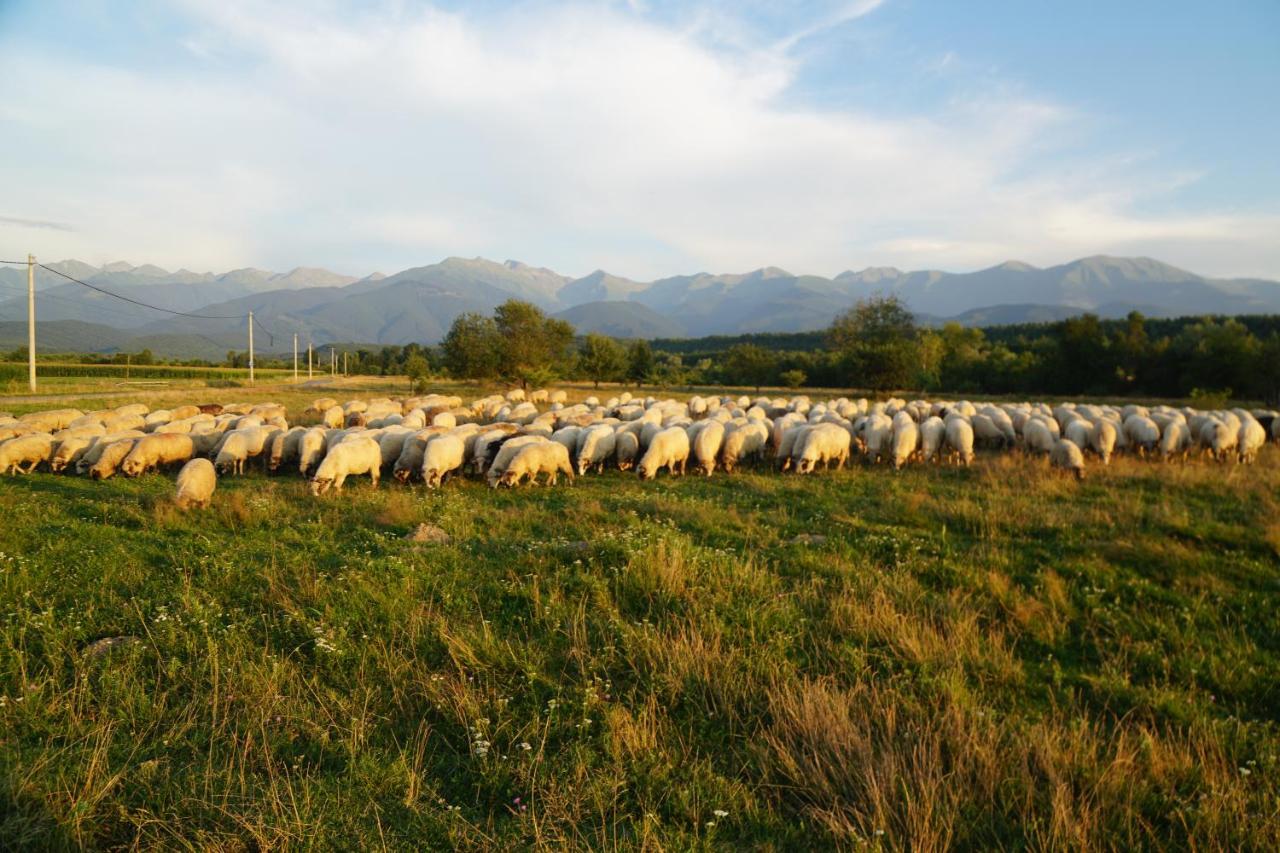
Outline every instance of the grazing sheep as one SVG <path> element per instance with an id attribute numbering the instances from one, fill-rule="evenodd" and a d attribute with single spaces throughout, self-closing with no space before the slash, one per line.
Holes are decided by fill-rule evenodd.
<path id="1" fill-rule="evenodd" d="M 1144 414 L 1135 413 L 1125 419 L 1122 428 L 1128 445 L 1136 448 L 1140 456 L 1155 450 L 1159 442 L 1160 436 L 1160 430 L 1157 424 Z"/>
<path id="2" fill-rule="evenodd" d="M 300 439 L 298 445 L 298 471 L 304 478 L 319 465 L 327 451 L 326 443 L 327 433 L 324 427 L 313 427 L 306 430 Z"/>
<path id="3" fill-rule="evenodd" d="M 531 484 L 537 484 L 537 474 L 543 473 L 547 474 L 546 485 L 556 485 L 559 473 L 564 473 L 572 484 L 574 476 L 567 448 L 558 442 L 548 441 L 532 443 L 521 448 L 501 476 L 500 483 L 509 487 L 517 486 L 527 475 Z"/>
<path id="4" fill-rule="evenodd" d="M 758 459 L 763 453 L 768 443 L 770 432 L 769 427 L 762 421 L 753 419 L 749 423 L 739 426 L 731 431 L 727 428 L 721 448 L 720 461 L 726 474 L 731 474 L 740 463 L 752 458 Z"/>
<path id="5" fill-rule="evenodd" d="M 1089 434 L 1088 441 L 1089 446 L 1100 458 L 1103 465 L 1108 465 L 1117 443 L 1118 432 L 1114 424 L 1108 420 L 1101 420 L 1094 424 Z"/>
<path id="6" fill-rule="evenodd" d="M 324 427 L 332 429 L 339 429 L 343 427 L 345 422 L 346 414 L 341 406 L 334 405 L 327 408 L 320 413 L 320 422 Z"/>
<path id="7" fill-rule="evenodd" d="M 920 426 L 920 441 L 922 462 L 928 463 L 937 459 L 945 439 L 946 433 L 946 425 L 940 417 L 933 415 L 926 419 Z"/>
<path id="8" fill-rule="evenodd" d="M 602 473 L 606 463 L 615 453 L 616 439 L 613 428 L 606 423 L 591 428 L 583 430 L 579 433 L 576 450 L 577 474 L 583 475 L 593 468 Z"/>
<path id="9" fill-rule="evenodd" d="M 55 473 L 59 473 L 77 464 L 90 448 L 99 440 L 102 436 L 74 436 L 63 440 L 59 443 L 50 461 L 50 470 Z"/>
<path id="10" fill-rule="evenodd" d="M 283 466 L 299 458 L 300 446 L 304 435 L 309 431 L 307 427 L 298 426 L 285 431 L 277 432 L 271 440 L 268 453 L 267 470 L 273 473 L 279 470 Z"/>
<path id="11" fill-rule="evenodd" d="M 661 468 L 666 467 L 672 476 L 684 473 L 690 451 L 690 445 L 687 432 L 679 426 L 667 428 L 655 435 L 637 466 L 637 472 L 641 480 L 653 480 Z"/>
<path id="12" fill-rule="evenodd" d="M 1243 420 L 1237 436 L 1238 459 L 1242 463 L 1250 464 L 1254 462 L 1258 452 L 1266 442 L 1267 436 L 1262 426 L 1254 418 L 1250 417 Z"/>
<path id="13" fill-rule="evenodd" d="M 1038 418 L 1034 418 L 1027 421 L 1024 426 L 1023 435 L 1025 449 L 1030 453 L 1050 454 L 1053 450 L 1057 441 L 1044 420 Z"/>
<path id="14" fill-rule="evenodd" d="M 182 510 L 197 508 L 209 508 L 217 479 L 214 466 L 208 459 L 195 458 L 188 461 L 179 472 L 176 481 L 175 504 Z"/>
<path id="15" fill-rule="evenodd" d="M 951 450 L 959 459 L 964 466 L 970 465 L 974 458 L 974 436 L 971 424 L 963 417 L 949 418 L 945 421 L 946 431 L 946 441 Z"/>
<path id="16" fill-rule="evenodd" d="M 189 461 L 194 454 L 194 444 L 189 435 L 179 434 L 151 434 L 138 439 L 130 453 L 122 462 L 120 469 L 125 476 L 136 477 L 164 465 Z"/>
<path id="17" fill-rule="evenodd" d="M 321 496 L 331 489 L 340 493 L 347 476 L 368 474 L 376 490 L 381 468 L 381 451 L 376 441 L 368 437 L 357 436 L 336 445 L 327 453 L 311 480 L 311 491 L 314 496 Z"/>
<path id="18" fill-rule="evenodd" d="M 640 449 L 639 439 L 633 431 L 618 430 L 615 434 L 615 463 L 620 471 L 627 471 L 634 468 Z"/>
<path id="19" fill-rule="evenodd" d="M 1187 424 L 1180 422 L 1172 422 L 1167 425 L 1162 434 L 1159 444 L 1159 452 L 1162 460 L 1168 461 L 1175 455 L 1181 455 L 1184 459 L 1191 445 L 1191 435 Z"/>
<path id="20" fill-rule="evenodd" d="M 133 439 L 140 438 L 145 434 L 135 430 L 109 434 L 96 439 L 83 454 L 75 462 L 75 473 L 79 475 L 88 475 L 92 466 L 97 463 L 102 454 L 112 443 L 126 439 Z"/>
<path id="21" fill-rule="evenodd" d="M 522 447 L 535 443 L 546 442 L 550 439 L 541 436 L 533 435 L 519 435 L 506 440 L 494 452 L 494 448 L 490 445 L 490 451 L 493 455 L 493 459 L 486 468 L 486 480 L 491 487 L 496 487 L 499 483 L 501 476 Z"/>
<path id="22" fill-rule="evenodd" d="M 422 467 L 422 477 L 427 488 L 432 489 L 439 487 L 445 479 L 463 467 L 465 460 L 465 441 L 458 436 L 443 434 L 431 438 L 425 445 Z"/>
<path id="23" fill-rule="evenodd" d="M 782 431 L 775 453 L 775 464 L 779 471 L 785 472 L 791 469 L 794 463 L 797 448 L 802 446 L 803 438 L 813 427 L 806 422 L 790 425 Z"/>
<path id="24" fill-rule="evenodd" d="M 1237 448 L 1239 435 L 1238 429 L 1234 429 L 1227 423 L 1221 420 L 1213 419 L 1204 424 L 1201 429 L 1200 440 L 1201 445 L 1210 453 L 1215 460 L 1221 462 L 1225 461 L 1229 453 Z"/>
<path id="25" fill-rule="evenodd" d="M 1085 476 L 1084 458 L 1079 446 L 1067 439 L 1060 439 L 1054 443 L 1050 455 L 1050 463 L 1053 467 L 1071 471 L 1075 474 L 1077 479 L 1083 480 Z"/>
<path id="26" fill-rule="evenodd" d="M 54 440 L 51 434 L 40 432 L 11 438 L 0 445 L 0 471 L 11 475 L 19 473 L 29 474 L 40 464 L 51 460 L 54 450 Z M 27 466 L 25 470 L 21 469 L 23 465 Z"/>
<path id="27" fill-rule="evenodd" d="M 837 469 L 842 468 L 848 458 L 851 447 L 851 434 L 840 425 L 829 423 L 821 423 L 808 428 L 800 438 L 793 450 L 796 473 L 801 475 L 813 472 L 818 463 L 822 463 L 825 469 L 829 469 L 834 461 Z"/>
<path id="28" fill-rule="evenodd" d="M 696 468 L 702 470 L 707 477 L 711 476 L 713 472 L 725 438 L 725 428 L 720 422 L 712 420 L 702 422 L 703 426 L 698 430 L 692 444 L 692 451 Z"/>
<path id="29" fill-rule="evenodd" d="M 245 462 L 250 459 L 260 457 L 269 446 L 277 430 L 264 427 L 251 427 L 243 430 L 233 430 L 225 433 L 215 453 L 215 468 L 222 473 L 243 474 Z"/>
<path id="30" fill-rule="evenodd" d="M 913 420 L 908 419 L 895 426 L 892 439 L 892 466 L 894 470 L 900 470 L 917 451 L 920 441 L 920 434 L 918 426 Z"/>
<path id="31" fill-rule="evenodd" d="M 95 480 L 106 480 L 115 474 L 119 466 L 132 450 L 134 445 L 141 438 L 128 438 L 107 443 L 96 460 L 88 470 L 89 476 Z"/>
<path id="32" fill-rule="evenodd" d="M 18 421 L 40 432 L 51 433 L 68 427 L 85 413 L 77 409 L 59 409 L 28 413 L 20 416 Z"/>

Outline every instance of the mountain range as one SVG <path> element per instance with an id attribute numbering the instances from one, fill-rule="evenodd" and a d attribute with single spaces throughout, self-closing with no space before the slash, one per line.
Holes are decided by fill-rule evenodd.
<path id="1" fill-rule="evenodd" d="M 486 312 L 510 297 L 525 299 L 572 323 L 582 333 L 596 331 L 627 339 L 818 330 L 860 299 L 877 294 L 896 294 L 928 325 L 953 320 L 972 326 L 1051 321 L 1087 311 L 1114 318 L 1136 309 L 1150 316 L 1280 313 L 1280 282 L 1258 279 L 1217 279 L 1197 275 L 1152 259 L 1094 256 L 1045 269 L 1014 261 L 976 272 L 903 271 L 890 267 L 873 267 L 828 278 L 767 267 L 743 274 L 695 274 L 640 282 L 599 270 L 577 279 L 515 261 L 453 258 L 386 276 L 376 273 L 360 278 L 303 266 L 282 274 L 247 267 L 216 275 L 117 262 L 97 267 L 72 259 L 48 266 L 91 286 L 169 311 L 202 315 L 196 319 L 126 302 L 42 269 L 37 269 L 37 306 L 41 349 L 104 351 L 149 348 L 160 355 L 211 358 L 245 347 L 245 316 L 251 310 L 259 324 L 257 346 L 266 353 L 291 350 L 293 333 L 305 342 L 437 343 L 458 314 L 470 311 Z M 0 268 L 0 349 L 25 343 L 26 270 L 20 266 Z"/>

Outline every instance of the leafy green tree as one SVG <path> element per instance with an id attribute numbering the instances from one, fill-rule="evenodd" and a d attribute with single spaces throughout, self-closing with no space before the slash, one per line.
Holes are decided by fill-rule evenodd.
<path id="1" fill-rule="evenodd" d="M 494 322 L 498 340 L 498 375 L 507 380 L 518 382 L 526 389 L 531 382 L 545 382 L 549 377 L 553 378 L 557 369 L 565 364 L 574 335 L 573 326 L 565 321 L 547 317 L 543 311 L 533 304 L 519 300 L 511 299 L 495 308 Z"/>
<path id="2" fill-rule="evenodd" d="M 455 319 L 441 346 L 444 364 L 453 377 L 461 379 L 491 379 L 498 374 L 498 366 L 501 355 L 501 344 L 498 328 L 494 319 L 477 313 L 463 313 Z"/>
<path id="3" fill-rule="evenodd" d="M 904 388 L 915 375 L 918 365 L 917 339 L 918 334 L 913 314 L 899 298 L 891 295 L 860 300 L 855 306 L 837 317 L 828 331 L 828 345 L 837 355 L 850 386 L 863 386 L 878 390 Z"/>
<path id="4" fill-rule="evenodd" d="M 648 379 L 654 368 L 654 356 L 648 340 L 636 340 L 628 347 L 626 377 L 638 384 Z"/>
<path id="5" fill-rule="evenodd" d="M 729 382 L 733 384 L 754 386 L 758 390 L 768 381 L 776 366 L 776 356 L 768 350 L 755 344 L 736 344 L 729 349 L 726 355 L 724 371 Z"/>
<path id="6" fill-rule="evenodd" d="M 424 390 L 425 382 L 430 374 L 430 366 L 426 358 L 418 352 L 408 358 L 404 365 L 404 374 L 408 377 L 411 391 L 416 392 Z"/>
<path id="7" fill-rule="evenodd" d="M 779 377 L 783 384 L 790 388 L 798 388 L 804 385 L 807 378 L 806 374 L 803 370 L 797 369 L 791 369 L 781 373 Z"/>
<path id="8" fill-rule="evenodd" d="M 602 381 L 615 381 L 622 378 L 627 368 L 627 354 L 621 345 L 611 337 L 595 333 L 586 335 L 580 346 L 578 356 L 578 370 L 580 374 L 593 381 L 597 389 Z"/>

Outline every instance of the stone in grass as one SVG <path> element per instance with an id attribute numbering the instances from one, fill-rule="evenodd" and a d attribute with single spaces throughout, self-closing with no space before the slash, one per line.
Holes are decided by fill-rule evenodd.
<path id="1" fill-rule="evenodd" d="M 83 654 L 86 659 L 97 659 L 117 648 L 132 646 L 140 642 L 140 637 L 126 635 L 101 638 L 84 647 Z"/>
<path id="2" fill-rule="evenodd" d="M 448 545 L 451 541 L 451 537 L 440 527 L 427 523 L 423 523 L 418 525 L 409 533 L 404 538 L 411 542 L 421 544 L 441 544 Z"/>
<path id="3" fill-rule="evenodd" d="M 808 545 L 819 545 L 824 544 L 827 540 L 827 536 L 818 534 L 801 533 L 791 540 L 791 544 Z"/>

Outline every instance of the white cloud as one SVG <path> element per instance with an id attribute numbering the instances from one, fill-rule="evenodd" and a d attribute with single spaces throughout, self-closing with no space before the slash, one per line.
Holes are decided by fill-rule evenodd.
<path id="1" fill-rule="evenodd" d="M 1156 216 L 1135 213 L 1146 192 L 1123 168 L 1069 169 L 1056 140 L 1070 139 L 1083 119 L 1067 107 L 995 90 L 932 114 L 905 118 L 791 106 L 786 95 L 799 70 L 789 47 L 872 10 L 875 1 L 846 5 L 776 43 L 707 46 L 702 27 L 666 27 L 623 7 L 533 5 L 484 16 L 388 3 L 353 12 L 344 7 L 231 1 L 187 5 L 195 25 L 185 44 L 192 66 L 162 77 L 126 69 L 56 64 L 47 54 L 22 58 L 0 121 L 22 126 L 34 162 L 5 201 L 10 216 L 76 222 L 77 232 L 41 234 L 41 256 L 121 257 L 190 266 L 329 264 L 353 273 L 428 262 L 452 253 L 515 257 L 577 275 L 599 266 L 636 278 L 696 270 L 743 270 L 767 264 L 826 274 L 869 264 L 969 268 L 1015 257 L 1044 264 L 1091 252 L 1147 252 L 1206 271 L 1280 274 L 1280 247 L 1261 233 L 1275 218 L 1226 213 Z"/>

